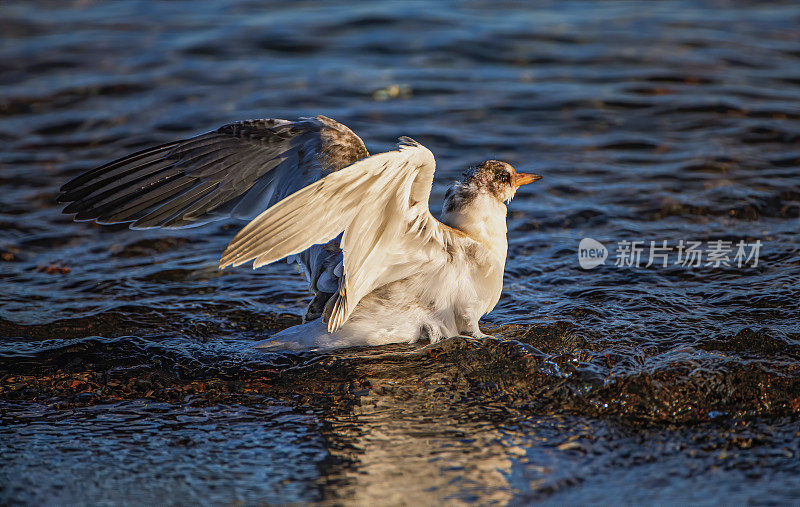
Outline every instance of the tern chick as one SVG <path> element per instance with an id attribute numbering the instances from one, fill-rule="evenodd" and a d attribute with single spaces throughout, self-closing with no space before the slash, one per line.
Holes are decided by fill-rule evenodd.
<path id="1" fill-rule="evenodd" d="M 98 224 L 131 223 L 131 228 L 184 228 L 228 217 L 251 220 L 233 239 L 221 257 L 220 268 L 252 262 L 255 268 L 286 258 L 299 264 L 315 295 L 305 312 L 304 323 L 277 333 L 259 346 L 298 349 L 320 349 L 416 341 L 427 337 L 431 342 L 458 335 L 482 336 L 478 320 L 494 308 L 500 298 L 507 250 L 506 206 L 520 186 L 539 180 L 539 175 L 517 172 L 510 164 L 490 159 L 468 170 L 447 192 L 440 221 L 431 215 L 428 203 L 436 164 L 432 152 L 412 139 L 402 138 L 396 150 L 369 156 L 362 140 L 344 125 L 324 116 L 293 121 L 271 119 L 237 122 L 195 137 L 140 151 L 80 175 L 62 187 L 59 202 L 69 202 L 63 212 L 76 214 L 75 220 L 95 220 Z"/>

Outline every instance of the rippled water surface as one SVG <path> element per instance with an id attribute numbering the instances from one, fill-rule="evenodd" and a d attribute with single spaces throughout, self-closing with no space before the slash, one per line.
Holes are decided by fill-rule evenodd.
<path id="1" fill-rule="evenodd" d="M 788 502 L 800 500 L 800 252 L 800 9 L 795 2 L 547 2 L 499 8 L 491 2 L 379 3 L 85 1 L 0 3 L 0 453 L 1 504 L 306 502 L 347 503 L 706 502 Z M 266 354 L 247 349 L 249 344 L 298 321 L 309 294 L 292 266 L 217 271 L 215 263 L 241 223 L 221 223 L 183 231 L 139 231 L 70 221 L 53 201 L 58 187 L 81 171 L 137 149 L 203 132 L 237 119 L 326 114 L 352 127 L 374 152 L 390 148 L 401 134 L 414 137 L 434 151 L 439 164 L 432 202 L 438 207 L 447 185 L 471 163 L 494 157 L 545 176 L 510 205 L 508 259 L 503 297 L 483 325 L 496 339 L 378 347 L 325 354 Z M 620 241 L 762 241 L 758 265 L 615 267 L 616 243 Z M 583 237 L 595 238 L 612 250 L 605 266 L 581 270 L 576 248 Z"/>

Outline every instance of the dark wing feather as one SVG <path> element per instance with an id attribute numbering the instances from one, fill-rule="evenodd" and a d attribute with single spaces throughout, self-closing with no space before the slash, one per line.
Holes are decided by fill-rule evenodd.
<path id="1" fill-rule="evenodd" d="M 361 139 L 345 126 L 329 118 L 319 116 L 295 121 L 268 119 L 237 122 L 189 139 L 169 143 L 137 152 L 81 174 L 63 186 L 57 201 L 67 203 L 63 213 L 76 213 L 75 220 L 94 220 L 103 224 L 132 222 L 131 228 L 149 228 L 154 227 L 177 228 L 195 226 L 226 217 L 250 219 L 287 196 L 331 172 L 336 171 L 367 156 L 367 151 Z"/>

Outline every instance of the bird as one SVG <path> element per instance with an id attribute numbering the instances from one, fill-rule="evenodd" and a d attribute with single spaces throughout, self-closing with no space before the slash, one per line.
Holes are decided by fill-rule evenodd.
<path id="1" fill-rule="evenodd" d="M 254 269 L 283 259 L 299 264 L 313 294 L 300 323 L 254 344 L 257 348 L 293 350 L 327 350 L 394 343 L 434 342 L 456 336 L 485 339 L 478 321 L 496 306 L 501 295 L 507 252 L 507 207 L 519 188 L 542 178 L 538 174 L 517 172 L 511 164 L 491 159 L 470 167 L 447 190 L 439 220 L 428 209 L 436 163 L 432 151 L 409 137 L 401 137 L 395 149 L 370 156 L 362 139 L 342 123 L 321 115 L 294 120 L 262 119 L 233 122 L 203 134 L 139 151 L 78 175 L 61 187 L 58 202 L 67 203 L 62 213 L 74 214 L 74 220 L 109 224 L 128 223 L 131 229 L 194 227 L 227 218 L 250 220 L 233 238 L 221 256 L 219 269 L 251 263 Z"/>

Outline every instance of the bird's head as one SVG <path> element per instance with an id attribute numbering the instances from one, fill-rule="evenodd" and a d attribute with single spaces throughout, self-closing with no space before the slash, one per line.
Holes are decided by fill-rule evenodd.
<path id="1" fill-rule="evenodd" d="M 511 201 L 515 195 L 518 188 L 523 185 L 542 179 L 540 175 L 529 173 L 519 173 L 508 163 L 495 160 L 487 160 L 469 169 L 460 183 L 463 188 L 479 192 L 485 192 L 502 202 L 507 203 Z"/>
<path id="2" fill-rule="evenodd" d="M 459 229 L 476 237 L 490 238 L 490 242 L 496 240 L 498 235 L 505 237 L 507 208 L 505 204 L 512 200 L 520 186 L 539 180 L 541 176 L 529 173 L 519 173 L 508 163 L 489 159 L 467 170 L 461 180 L 454 183 L 447 191 L 443 205 L 442 221 L 449 226 Z"/>

